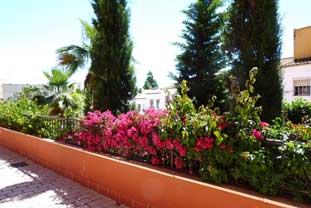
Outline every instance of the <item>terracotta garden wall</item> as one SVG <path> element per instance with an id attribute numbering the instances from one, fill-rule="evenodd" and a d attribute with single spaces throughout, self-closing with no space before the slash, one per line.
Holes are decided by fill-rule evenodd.
<path id="1" fill-rule="evenodd" d="M 131 207 L 156 208 L 223 208 L 261 208 L 294 207 L 285 204 L 227 189 L 159 171 L 105 156 L 91 153 L 69 146 L 58 143 L 48 139 L 43 139 L 6 129 L 0 127 L 0 144 L 14 151 L 27 157 L 36 162 L 80 183 L 106 195 Z"/>

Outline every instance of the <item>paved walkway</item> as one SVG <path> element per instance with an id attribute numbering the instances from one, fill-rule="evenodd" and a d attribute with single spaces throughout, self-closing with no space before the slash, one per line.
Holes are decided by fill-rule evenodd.
<path id="1" fill-rule="evenodd" d="M 95 208 L 125 208 L 125 205 L 118 206 L 115 201 L 90 189 L 85 187 L 66 178 L 27 159 L 7 149 L 0 146 L 0 208 L 63 208 L 67 207 L 72 208 L 78 207 L 79 208 L 86 208 L 90 207 Z M 19 163 L 21 162 L 25 162 L 29 165 L 22 167 L 12 167 L 12 163 Z"/>

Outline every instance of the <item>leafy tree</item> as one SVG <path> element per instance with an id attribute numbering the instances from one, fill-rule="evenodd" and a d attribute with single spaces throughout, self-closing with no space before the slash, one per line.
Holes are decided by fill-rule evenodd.
<path id="1" fill-rule="evenodd" d="M 128 101 L 132 99 L 136 93 L 136 79 L 134 75 L 134 68 L 131 63 L 132 59 L 132 51 L 133 45 L 129 35 L 129 13 L 126 0 L 111 1 L 107 0 L 92 0 L 91 3 L 95 13 L 95 17 L 92 21 L 92 25 L 82 22 L 85 34 L 87 39 L 87 43 L 80 46 L 70 46 L 62 48 L 58 50 L 61 65 L 65 65 L 69 71 L 73 72 L 80 67 L 82 67 L 89 59 L 92 63 L 88 74 L 86 78 L 85 83 L 88 92 L 92 97 L 87 96 L 86 104 L 92 101 L 93 110 L 99 110 L 103 111 L 108 109 L 114 112 L 123 112 L 128 110 L 129 105 Z M 86 108 L 89 109 L 90 105 Z"/>
<path id="2" fill-rule="evenodd" d="M 128 110 L 129 102 L 136 94 L 136 79 L 134 75 L 134 67 L 131 65 L 133 44 L 129 34 L 129 11 L 126 0 L 110 1 L 112 0 L 92 0 L 92 6 L 95 13 L 95 17 L 92 22 L 93 26 L 96 31 L 96 35 L 92 42 L 90 54 L 92 63 L 91 64 L 90 73 L 92 76 L 88 78 L 92 81 L 91 91 L 93 98 L 93 109 L 103 111 L 108 109 L 114 112 L 124 112 Z"/>
<path id="3" fill-rule="evenodd" d="M 196 99 L 196 105 L 199 106 L 208 104 L 212 97 L 216 95 L 215 105 L 222 108 L 226 97 L 225 92 L 226 92 L 223 80 L 217 75 L 224 66 L 224 58 L 221 49 L 221 33 L 223 24 L 222 15 L 218 13 L 218 10 L 222 4 L 222 0 L 198 0 L 189 6 L 188 10 L 184 11 L 187 18 L 183 23 L 185 27 L 183 31 L 182 37 L 185 41 L 185 44 L 178 43 L 183 52 L 176 57 L 178 62 L 176 66 L 178 74 L 176 75 L 170 75 L 178 82 L 179 86 L 183 80 L 187 80 L 190 90 L 188 93 L 189 97 Z"/>
<path id="4" fill-rule="evenodd" d="M 159 87 L 157 81 L 155 80 L 151 71 L 150 70 L 147 74 L 147 77 L 143 87 L 143 89 L 157 89 Z"/>
<path id="5" fill-rule="evenodd" d="M 278 10 L 278 0 L 234 0 L 229 10 L 229 17 L 228 26 L 226 34 L 226 41 L 225 48 L 227 51 L 233 67 L 233 74 L 237 77 L 241 87 L 243 87 L 248 75 L 249 70 L 253 67 L 258 67 L 259 70 L 256 78 L 257 80 L 254 85 L 256 94 L 260 94 L 262 97 L 257 104 L 263 107 L 262 119 L 266 121 L 270 121 L 281 114 L 282 92 L 280 69 L 279 67 L 281 51 L 281 33 Z"/>

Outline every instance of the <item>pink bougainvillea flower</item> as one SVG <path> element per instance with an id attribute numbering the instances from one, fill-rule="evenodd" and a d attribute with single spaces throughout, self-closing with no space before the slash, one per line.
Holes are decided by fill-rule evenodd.
<path id="1" fill-rule="evenodd" d="M 182 159 L 180 157 L 176 157 L 174 160 L 174 163 L 177 169 L 182 169 L 184 165 Z"/>
<path id="2" fill-rule="evenodd" d="M 185 146 L 184 148 L 183 145 L 176 139 L 172 141 L 174 142 L 173 143 L 175 147 L 178 151 L 181 157 L 182 155 L 182 157 L 186 156 L 186 152 L 187 153 Z"/>
<path id="3" fill-rule="evenodd" d="M 132 138 L 137 138 L 138 136 L 138 130 L 134 127 L 133 127 L 128 130 L 127 131 L 127 135 Z"/>
<path id="4" fill-rule="evenodd" d="M 197 139 L 194 149 L 196 152 L 200 152 L 207 149 L 208 150 L 213 148 L 214 146 L 214 140 L 213 138 L 205 137 L 201 137 Z"/>
<path id="5" fill-rule="evenodd" d="M 151 147 L 149 151 L 151 155 L 155 155 L 156 153 L 156 149 Z"/>
<path id="6" fill-rule="evenodd" d="M 156 165 L 160 164 L 160 160 L 158 158 L 154 157 L 152 157 L 151 162 L 152 165 Z"/>
<path id="7" fill-rule="evenodd" d="M 260 126 L 262 127 L 266 127 L 269 126 L 269 123 L 265 122 L 260 122 Z"/>
<path id="8" fill-rule="evenodd" d="M 254 129 L 252 130 L 252 134 L 255 138 L 256 136 L 256 139 L 260 140 L 258 141 L 263 141 L 264 138 L 263 137 L 261 133 L 261 132 L 256 129 Z"/>
<path id="9" fill-rule="evenodd" d="M 165 147 L 170 150 L 174 149 L 174 145 L 172 141 L 171 140 L 167 140 L 165 143 Z"/>

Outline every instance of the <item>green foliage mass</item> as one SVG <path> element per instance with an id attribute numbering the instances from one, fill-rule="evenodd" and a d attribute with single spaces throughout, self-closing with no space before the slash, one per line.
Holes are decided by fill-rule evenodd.
<path id="1" fill-rule="evenodd" d="M 150 70 L 147 74 L 147 77 L 143 87 L 143 89 L 157 89 L 159 87 L 157 81 L 155 80 L 151 71 Z"/>
<path id="2" fill-rule="evenodd" d="M 76 109 L 66 108 L 63 116 L 67 117 L 58 118 L 54 116 L 49 116 L 51 111 L 51 106 L 48 104 L 38 104 L 37 100 L 30 98 L 32 91 L 28 91 L 32 88 L 27 88 L 20 94 L 16 100 L 12 99 L 8 99 L 0 102 L 0 126 L 25 133 L 41 137 L 48 138 L 57 139 L 61 137 L 67 132 L 71 131 L 77 127 L 78 122 L 73 119 L 81 116 L 83 106 L 78 107 L 81 109 Z M 78 90 L 77 92 L 73 92 L 71 96 L 77 101 L 83 101 L 83 96 Z"/>
<path id="3" fill-rule="evenodd" d="M 248 77 L 249 70 L 253 67 L 258 67 L 257 82 L 254 84 L 256 93 L 262 96 L 258 101 L 258 106 L 262 106 L 263 111 L 261 116 L 263 120 L 270 122 L 276 117 L 281 115 L 282 89 L 280 70 L 281 42 L 281 33 L 280 20 L 278 12 L 278 0 L 256 0 L 250 1 L 246 0 L 234 0 L 229 10 L 228 16 L 229 16 L 226 29 L 226 39 L 225 48 L 228 53 L 227 54 L 233 67 L 233 73 L 238 79 L 241 86 L 244 84 Z"/>
<path id="4" fill-rule="evenodd" d="M 39 106 L 36 101 L 31 100 L 24 95 L 22 93 L 16 100 L 10 99 L 0 102 L 0 126 L 26 133 L 30 134 L 34 134 L 38 131 L 37 126 L 37 120 L 35 119 L 35 115 L 48 115 L 48 105 Z"/>
<path id="5" fill-rule="evenodd" d="M 295 125 L 280 118 L 276 119 L 272 124 L 262 123 L 260 118 L 261 108 L 256 105 L 257 101 L 261 98 L 255 92 L 254 86 L 258 69 L 254 68 L 249 73 L 249 80 L 246 81 L 245 90 L 239 91 L 233 78 L 231 89 L 231 103 L 230 112 L 225 114 L 221 114 L 213 108 L 213 101 L 207 106 L 202 106 L 198 109 L 194 106 L 193 102 L 186 94 L 188 90 L 186 82 L 182 82 L 181 93 L 168 107 L 168 115 L 162 120 L 159 132 L 163 140 L 174 138 L 178 139 L 187 150 L 187 155 L 183 157 L 183 161 L 187 168 L 194 172 L 198 172 L 202 180 L 220 184 L 226 183 L 233 184 L 246 185 L 266 195 L 291 195 L 295 200 L 302 201 L 311 202 L 311 193 L 310 189 L 311 179 L 311 126 L 305 125 Z M 206 138 L 214 140 L 213 147 L 202 151 L 196 151 L 195 147 L 198 143 L 198 138 Z"/>
<path id="6" fill-rule="evenodd" d="M 69 79 L 73 73 L 69 70 L 59 69 L 52 69 L 51 72 L 43 72 L 48 81 L 47 84 L 40 87 L 31 87 L 24 89 L 24 93 L 31 99 L 33 99 L 37 101 L 39 105 L 48 105 L 49 109 L 49 115 L 55 116 L 68 117 L 79 117 L 83 115 L 84 101 L 83 103 L 84 96 L 83 92 L 77 88 L 76 89 L 75 83 L 70 83 Z"/>
<path id="7" fill-rule="evenodd" d="M 181 90 L 181 84 L 183 80 L 186 80 L 190 89 L 188 93 L 189 97 L 196 100 L 195 104 L 197 107 L 201 105 L 207 105 L 210 99 L 214 96 L 216 96 L 215 105 L 223 110 L 226 96 L 226 91 L 223 80 L 218 75 L 219 71 L 224 67 L 224 56 L 221 51 L 221 39 L 223 23 L 222 15 L 218 12 L 223 2 L 219 0 L 213 0 L 209 1 L 203 0 L 197 0 L 196 2 L 191 4 L 188 9 L 184 12 L 187 19 L 183 22 L 185 27 L 182 36 L 185 42 L 176 44 L 181 48 L 182 52 L 181 54 L 177 56 L 177 66 L 176 64 L 177 75 L 170 75 L 179 83 L 179 93 Z"/>
<path id="8" fill-rule="evenodd" d="M 296 124 L 302 123 L 305 121 L 310 119 L 311 117 L 311 102 L 308 101 L 300 98 L 298 99 L 296 99 L 289 103 L 287 102 L 283 103 L 283 110 L 287 117 L 290 121 Z"/>
<path id="9" fill-rule="evenodd" d="M 93 85 L 91 87 L 93 98 L 93 109 L 102 111 L 109 110 L 113 112 L 127 112 L 129 105 L 129 101 L 136 95 L 136 79 L 134 73 L 134 69 L 131 63 L 132 59 L 132 54 L 133 44 L 129 34 L 129 11 L 126 0 L 110 1 L 112 0 L 93 0 L 91 3 L 96 17 L 92 20 L 93 26 L 97 33 L 94 39 L 92 39 L 92 44 L 90 52 L 91 58 L 91 64 L 90 73 L 92 76 Z"/>

